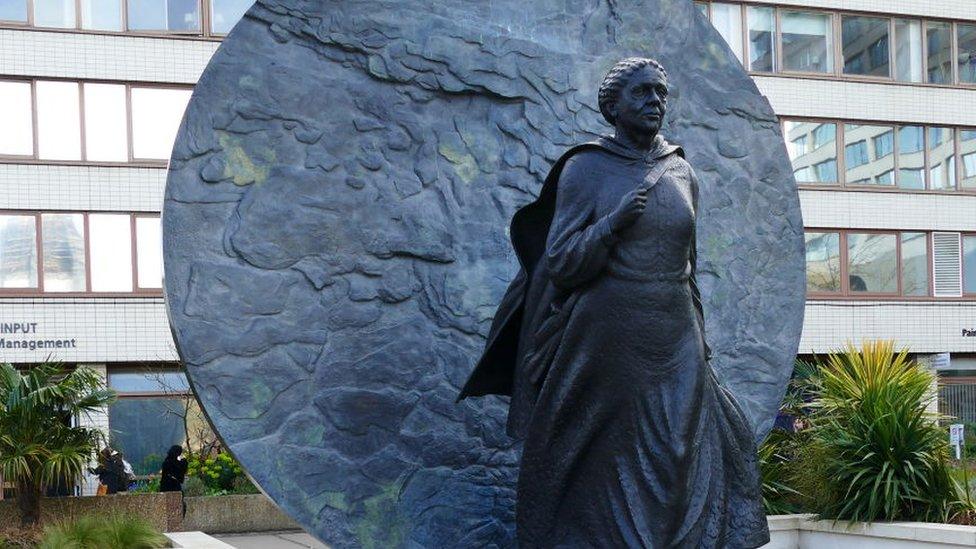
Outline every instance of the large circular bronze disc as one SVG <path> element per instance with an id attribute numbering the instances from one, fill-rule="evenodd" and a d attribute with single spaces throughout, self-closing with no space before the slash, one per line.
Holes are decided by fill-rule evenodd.
<path id="1" fill-rule="evenodd" d="M 758 439 L 768 431 L 790 372 L 801 329 L 804 298 L 802 225 L 797 194 L 777 118 L 721 38 L 688 0 L 495 0 L 483 3 L 466 0 L 260 0 L 223 43 L 195 90 L 173 154 L 163 215 L 167 297 L 174 335 L 195 390 L 220 434 L 256 481 L 287 512 L 332 547 L 512 547 L 517 447 L 504 433 L 506 401 L 496 397 L 453 402 L 480 352 L 495 308 L 516 267 L 506 229 L 514 210 L 532 200 L 553 160 L 569 147 L 609 131 L 596 108 L 597 86 L 613 62 L 631 55 L 656 57 L 668 68 L 673 89 L 664 135 L 682 147 L 702 180 L 698 270 L 714 367 L 751 418 Z"/>

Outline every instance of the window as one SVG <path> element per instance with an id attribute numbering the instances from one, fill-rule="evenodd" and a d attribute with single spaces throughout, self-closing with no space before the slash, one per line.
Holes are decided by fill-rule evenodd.
<path id="1" fill-rule="evenodd" d="M 711 20 L 713 25 L 727 42 L 737 58 L 741 62 L 743 61 L 742 48 L 742 27 L 741 6 L 737 4 L 720 3 L 716 2 L 711 4 Z"/>
<path id="2" fill-rule="evenodd" d="M 0 125 L 3 129 L 0 133 L 0 155 L 33 156 L 33 129 L 31 87 L 29 82 L 9 82 L 0 81 Z"/>
<path id="3" fill-rule="evenodd" d="M 833 232 L 807 232 L 805 236 L 806 252 L 806 266 L 807 288 L 808 293 L 839 293 L 841 289 L 840 282 L 840 244 L 839 233 Z"/>
<path id="4" fill-rule="evenodd" d="M 856 181 L 863 181 L 863 184 L 890 184 L 890 176 L 885 179 L 884 174 L 889 174 L 894 168 L 894 157 L 891 153 L 893 148 L 893 128 L 886 126 L 844 124 L 846 182 L 850 184 Z M 868 147 L 869 140 L 873 143 L 874 147 Z"/>
<path id="5" fill-rule="evenodd" d="M 820 13 L 782 10 L 782 41 L 784 70 L 791 71 L 821 73 L 833 73 L 833 57 L 831 23 L 831 17 L 827 14 Z"/>
<path id="6" fill-rule="evenodd" d="M 787 121 L 785 125 L 786 137 L 791 144 L 789 150 L 797 183 L 837 183 L 836 162 L 836 125 L 811 122 L 805 122 Z"/>
<path id="7" fill-rule="evenodd" d="M 961 187 L 968 190 L 972 189 L 976 189 L 976 130 L 960 130 L 960 156 L 962 160 L 962 172 L 963 178 L 961 183 Z"/>
<path id="8" fill-rule="evenodd" d="M 137 261 L 138 287 L 142 289 L 162 288 L 162 249 L 161 226 L 160 218 L 139 216 L 136 220 Z"/>
<path id="9" fill-rule="evenodd" d="M 152 159 L 167 160 L 171 155 L 175 137 L 191 94 L 191 90 L 177 89 L 131 87 L 131 94 L 133 157 L 139 159 Z"/>
<path id="10" fill-rule="evenodd" d="M 93 161 L 118 161 L 123 162 L 128 160 L 128 137 L 126 105 L 126 92 L 125 85 L 84 83 L 84 97 L 86 148 L 87 159 Z"/>
<path id="11" fill-rule="evenodd" d="M 928 242 L 927 233 L 911 232 L 903 232 L 901 236 L 901 246 L 902 294 L 908 296 L 929 296 L 929 275 Z"/>
<path id="12" fill-rule="evenodd" d="M 81 21 L 83 29 L 117 31 L 122 31 L 122 8 L 120 0 L 81 0 Z"/>
<path id="13" fill-rule="evenodd" d="M 128 24 L 129 29 L 134 30 L 189 32 L 200 30 L 199 19 L 198 0 L 127 0 Z"/>
<path id="14" fill-rule="evenodd" d="M 253 0 L 211 0 L 211 12 L 212 32 L 219 34 L 224 34 L 229 33 L 232 28 L 243 16 L 253 3 Z M 704 7 L 707 16 L 707 5 L 703 6 L 699 3 L 699 8 Z M 741 21 L 740 23 L 739 32 L 741 37 Z"/>
<path id="15" fill-rule="evenodd" d="M 843 74 L 851 74 L 884 77 L 890 77 L 889 43 L 890 20 L 886 18 L 855 16 L 846 16 L 842 16 L 842 44 L 844 65 Z"/>
<path id="16" fill-rule="evenodd" d="M 33 0 L 34 16 L 34 25 L 41 27 L 48 27 L 71 28 L 75 28 L 75 0 Z"/>
<path id="17" fill-rule="evenodd" d="M 952 84 L 952 65 L 951 24 L 946 22 L 931 22 L 926 22 L 927 64 L 928 82 L 934 84 Z"/>
<path id="18" fill-rule="evenodd" d="M 957 26 L 958 61 L 959 79 L 961 83 L 976 83 L 976 24 L 965 24 L 959 23 Z"/>
<path id="19" fill-rule="evenodd" d="M 976 294 L 976 235 L 965 235 L 963 238 L 963 274 L 964 278 L 963 285 L 963 292 L 966 294 Z"/>
<path id="20" fill-rule="evenodd" d="M 167 450 L 174 444 L 186 445 L 187 430 L 193 433 L 202 426 L 206 427 L 206 422 L 190 392 L 184 372 L 148 368 L 141 371 L 109 370 L 108 385 L 119 394 L 119 399 L 109 407 L 110 440 L 113 447 L 121 451 L 132 466 L 135 475 L 148 475 L 158 473 Z"/>
<path id="21" fill-rule="evenodd" d="M 38 268 L 36 226 L 36 218 L 32 215 L 0 215 L 0 288 L 7 289 L 15 289 L 38 288 Z"/>
<path id="22" fill-rule="evenodd" d="M 919 126 L 904 126 L 899 128 L 898 161 L 899 166 L 897 183 L 899 187 L 906 189 L 925 189 L 924 171 L 925 167 L 924 148 L 924 129 Z"/>
<path id="23" fill-rule="evenodd" d="M 776 56 L 775 41 L 775 15 L 774 8 L 749 6 L 747 10 L 747 14 L 749 33 L 749 69 L 758 72 L 773 72 L 776 68 L 774 61 Z"/>
<path id="24" fill-rule="evenodd" d="M 849 289 L 852 294 L 861 293 L 898 293 L 898 276 L 897 243 L 896 234 L 847 233 L 847 240 Z"/>
<path id="25" fill-rule="evenodd" d="M 52 214 L 41 215 L 43 243 L 43 282 L 45 292 L 86 292 L 84 218 L 83 214 Z"/>
<path id="26" fill-rule="evenodd" d="M 81 160 L 80 112 L 79 85 L 74 82 L 48 81 L 38 81 L 35 83 L 37 111 L 38 157 L 43 159 L 60 160 Z"/>
<path id="27" fill-rule="evenodd" d="M 130 216 L 125 214 L 89 214 L 91 269 L 91 291 L 96 292 L 129 292 L 133 290 L 131 233 Z"/>
<path id="28" fill-rule="evenodd" d="M 953 129 L 947 128 L 929 127 L 928 132 L 929 182 L 929 189 L 944 190 L 954 189 L 956 185 L 954 150 L 955 146 Z"/>
<path id="29" fill-rule="evenodd" d="M 27 6 L 27 0 L 0 0 L 0 21 L 26 22 L 28 13 Z"/>
<path id="30" fill-rule="evenodd" d="M 896 53 L 896 79 L 904 82 L 922 82 L 923 78 L 921 21 L 896 18 L 895 23 Z"/>

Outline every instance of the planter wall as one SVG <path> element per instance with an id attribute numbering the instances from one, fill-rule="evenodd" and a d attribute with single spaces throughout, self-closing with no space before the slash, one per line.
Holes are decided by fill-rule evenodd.
<path id="1" fill-rule="evenodd" d="M 284 530 L 296 530 L 302 528 L 281 511 L 268 498 L 261 494 L 233 495 L 210 497 L 185 497 L 186 513 L 182 525 L 184 531 L 201 531 L 213 534 L 222 533 L 254 532 Z"/>
<path id="2" fill-rule="evenodd" d="M 762 549 L 945 549 L 967 547 L 976 547 L 976 527 L 927 523 L 900 522 L 886 523 L 856 523 L 812 520 L 813 515 L 779 515 L 768 517 L 772 541 Z"/>
<path id="3" fill-rule="evenodd" d="M 164 532 L 178 530 L 181 523 L 181 493 L 148 493 L 118 494 L 95 497 L 73 497 L 43 498 L 41 502 L 41 519 L 42 523 L 74 518 L 91 514 L 105 514 L 118 513 L 146 519 L 155 527 Z M 7 525 L 16 526 L 20 524 L 20 514 L 15 499 L 0 500 L 0 529 Z"/>

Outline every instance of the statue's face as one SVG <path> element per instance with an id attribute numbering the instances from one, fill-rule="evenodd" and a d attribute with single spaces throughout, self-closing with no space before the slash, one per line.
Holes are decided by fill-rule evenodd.
<path id="1" fill-rule="evenodd" d="M 657 70 L 650 66 L 645 66 L 632 74 L 627 83 L 621 90 L 615 104 L 616 114 L 616 126 L 632 135 L 651 134 L 656 134 L 662 125 L 665 114 L 668 91 L 668 84 L 666 78 Z"/>

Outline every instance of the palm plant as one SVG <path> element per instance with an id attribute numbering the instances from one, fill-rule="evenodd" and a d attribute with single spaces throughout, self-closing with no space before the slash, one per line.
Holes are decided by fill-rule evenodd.
<path id="1" fill-rule="evenodd" d="M 25 526 L 36 524 L 40 516 L 40 500 L 46 486 L 67 479 L 72 479 L 83 473 L 97 448 L 103 434 L 96 429 L 70 426 L 71 419 L 101 410 L 115 399 L 115 393 L 105 387 L 103 379 L 90 368 L 80 367 L 71 370 L 49 363 L 33 367 L 25 372 L 19 371 L 10 364 L 0 364 L 0 475 L 14 483 L 22 522 Z"/>
<path id="2" fill-rule="evenodd" d="M 884 520 L 945 520 L 955 495 L 948 467 L 948 446 L 937 417 L 926 410 L 934 396 L 934 375 L 908 358 L 907 351 L 895 352 L 893 343 L 888 341 L 865 342 L 861 350 L 849 345 L 841 352 L 829 355 L 818 376 L 818 397 L 813 403 L 814 437 L 829 458 L 825 464 L 825 474 L 836 495 L 822 513 L 824 517 L 859 521 Z"/>

